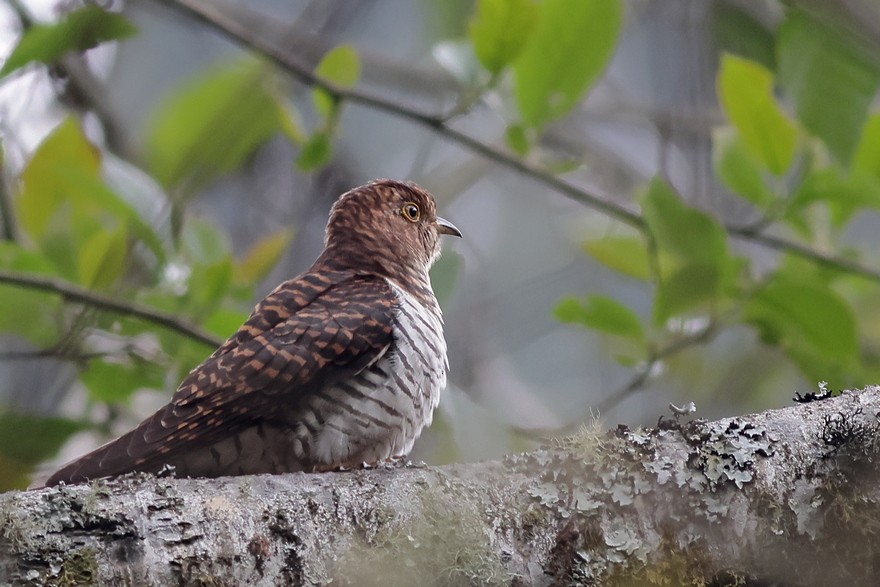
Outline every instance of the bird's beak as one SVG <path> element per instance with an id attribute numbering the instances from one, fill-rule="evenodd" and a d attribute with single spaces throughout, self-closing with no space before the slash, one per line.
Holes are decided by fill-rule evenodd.
<path id="1" fill-rule="evenodd" d="M 437 227 L 438 233 L 443 234 L 455 236 L 461 238 L 462 234 L 458 228 L 450 222 L 438 216 L 435 221 Z"/>

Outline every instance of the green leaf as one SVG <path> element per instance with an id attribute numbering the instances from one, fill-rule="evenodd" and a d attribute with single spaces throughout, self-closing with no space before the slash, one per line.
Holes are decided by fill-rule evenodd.
<path id="1" fill-rule="evenodd" d="M 777 199 L 767 185 L 763 176 L 760 162 L 745 148 L 738 136 L 731 128 L 721 128 L 713 131 L 713 162 L 716 174 L 721 181 L 733 192 L 750 202 L 761 208 L 765 208 Z"/>
<path id="2" fill-rule="evenodd" d="M 604 333 L 640 340 L 644 340 L 644 329 L 640 319 L 632 310 L 610 297 L 601 295 L 589 295 L 584 302 L 573 296 L 566 296 L 559 301 L 553 312 L 555 317 L 562 322 L 579 324 Z"/>
<path id="3" fill-rule="evenodd" d="M 0 79 L 33 62 L 52 64 L 69 51 L 84 51 L 92 48 L 103 42 L 121 39 L 133 35 L 137 29 L 122 15 L 105 11 L 93 5 L 89 5 L 70 13 L 55 24 L 34 24 L 24 34 L 0 70 Z"/>
<path id="4" fill-rule="evenodd" d="M 530 140 L 526 129 L 521 125 L 512 125 L 507 128 L 505 135 L 505 140 L 508 146 L 512 151 L 521 156 L 525 156 L 528 152 L 530 148 Z"/>
<path id="5" fill-rule="evenodd" d="M 863 127 L 861 137 L 854 154 L 851 169 L 854 172 L 858 172 L 872 175 L 880 179 L 880 112 L 871 115 L 868 119 Z"/>
<path id="6" fill-rule="evenodd" d="M 190 278 L 188 282 L 187 299 L 188 310 L 197 317 L 208 315 L 215 310 L 218 305 L 229 293 L 233 274 L 233 262 L 230 256 L 206 265 L 196 265 L 192 267 Z"/>
<path id="7" fill-rule="evenodd" d="M 602 71 L 612 55 L 621 28 L 622 12 L 619 0 L 545 0 L 540 3 L 538 23 L 526 46 L 514 63 L 515 97 L 524 122 L 527 126 L 538 127 L 563 116 L 576 104 Z"/>
<path id="8" fill-rule="evenodd" d="M 823 141 L 839 162 L 848 165 L 868 109 L 880 84 L 880 64 L 874 59 L 855 41 L 824 23 L 813 19 L 799 11 L 793 9 L 778 31 L 778 70 L 780 83 L 793 103 L 799 119 L 808 130 Z"/>
<path id="9" fill-rule="evenodd" d="M 173 94 L 165 98 L 157 111 L 153 114 L 147 128 L 146 157 L 151 173 L 165 187 L 183 186 L 192 190 L 217 177 L 235 169 L 260 146 L 281 130 L 278 105 L 271 89 L 271 74 L 261 63 L 247 61 L 214 67 L 181 85 Z"/>
<path id="10" fill-rule="evenodd" d="M 315 69 L 315 74 L 322 79 L 340 88 L 353 88 L 360 76 L 360 60 L 356 50 L 353 45 L 339 45 L 325 54 Z"/>
<path id="11" fill-rule="evenodd" d="M 468 31 L 476 56 L 484 67 L 492 74 L 497 74 L 518 56 L 535 27 L 537 19 L 537 8 L 533 0 L 478 0 L 476 12 L 469 24 Z"/>
<path id="12" fill-rule="evenodd" d="M 38 240 L 43 237 L 51 220 L 68 198 L 71 192 L 80 189 L 78 182 L 71 182 L 65 172 L 88 176 L 96 177 L 100 164 L 99 152 L 85 137 L 76 121 L 71 116 L 56 127 L 38 147 L 21 173 L 22 189 L 15 203 L 18 221 L 31 238 Z"/>
<path id="13" fill-rule="evenodd" d="M 798 187 L 790 204 L 788 214 L 796 220 L 798 211 L 816 202 L 824 202 L 831 213 L 832 224 L 838 228 L 842 227 L 855 213 L 864 208 L 880 209 L 880 178 L 860 172 L 846 174 L 836 167 L 829 167 L 810 171 Z"/>
<path id="14" fill-rule="evenodd" d="M 643 216 L 656 245 L 658 254 L 659 280 L 654 309 L 655 323 L 660 324 L 672 316 L 718 297 L 729 280 L 736 272 L 738 265 L 728 252 L 725 231 L 715 219 L 705 213 L 687 206 L 665 182 L 656 178 L 651 183 L 642 203 Z"/>
<path id="15" fill-rule="evenodd" d="M 315 73 L 318 77 L 340 88 L 352 88 L 360 77 L 360 60 L 355 48 L 350 45 L 341 45 L 326 53 L 316 68 Z M 332 116 L 337 106 L 337 100 L 328 92 L 321 88 L 317 88 L 312 93 L 313 101 L 316 111 L 326 118 Z"/>
<path id="16" fill-rule="evenodd" d="M 659 179 L 653 179 L 649 186 L 648 191 L 642 201 L 643 216 L 659 250 L 667 255 L 661 255 L 661 261 L 668 260 L 675 266 L 693 263 L 704 263 L 710 265 L 720 265 L 726 263 L 728 259 L 726 232 L 717 221 L 708 214 L 686 205 L 667 183 Z"/>
<path id="17" fill-rule="evenodd" d="M 47 347 L 57 341 L 60 314 L 62 302 L 59 296 L 8 285 L 0 285 L 0 308 L 10 309 L 0 313 L 0 332 L 19 335 L 38 347 Z M 47 274 L 54 274 L 55 270 L 51 262 L 38 252 L 30 251 L 13 242 L 0 242 L 0 268 L 26 273 Z"/>
<path id="18" fill-rule="evenodd" d="M 264 279 L 276 264 L 288 246 L 293 236 L 292 229 L 282 229 L 260 240 L 250 247 L 240 262 L 235 264 L 234 273 L 234 282 L 243 284 L 253 285 Z"/>
<path id="19" fill-rule="evenodd" d="M 127 364 L 100 359 L 91 359 L 86 368 L 79 377 L 88 390 L 90 400 L 114 404 L 127 401 L 135 391 L 144 388 L 161 389 L 164 377 L 164 370 L 158 365 L 142 361 L 137 361 L 133 364 Z"/>
<path id="20" fill-rule="evenodd" d="M 107 288 L 122 274 L 127 253 L 127 236 L 125 230 L 119 229 L 114 231 L 99 231 L 86 241 L 78 253 L 78 260 L 79 282 L 89 288 L 102 289 Z"/>
<path id="21" fill-rule="evenodd" d="M 703 303 L 715 299 L 718 295 L 723 275 L 719 266 L 705 263 L 692 263 L 666 271 L 658 286 L 653 305 L 653 318 L 655 324 L 662 324 L 672 317 L 689 311 Z"/>
<path id="22" fill-rule="evenodd" d="M 311 136 L 302 148 L 296 162 L 297 168 L 301 171 L 306 172 L 314 170 L 324 166 L 329 162 L 332 155 L 332 146 L 329 135 L 320 131 Z"/>
<path id="23" fill-rule="evenodd" d="M 781 175 L 790 165 L 795 151 L 797 132 L 795 125 L 778 106 L 773 97 L 773 78 L 771 72 L 759 64 L 727 54 L 722 57 L 718 81 L 718 92 L 720 101 L 730 121 L 736 129 L 744 147 L 774 174 Z"/>
<path id="24" fill-rule="evenodd" d="M 745 321 L 758 327 L 764 340 L 798 352 L 824 357 L 830 361 L 852 364 L 859 357 L 859 350 L 855 318 L 851 309 L 846 302 L 831 289 L 785 275 L 777 275 L 751 298 L 745 310 Z"/>
<path id="25" fill-rule="evenodd" d="M 77 280 L 76 255 L 80 247 L 97 232 L 118 230 L 121 225 L 127 225 L 132 233 L 144 243 L 160 262 L 164 261 L 166 254 L 161 240 L 153 229 L 147 225 L 135 208 L 116 193 L 100 177 L 100 153 L 85 137 L 78 123 L 72 118 L 68 118 L 56 127 L 39 146 L 21 174 L 22 189 L 15 203 L 19 221 L 27 236 L 38 244 L 66 278 Z"/>
<path id="26" fill-rule="evenodd" d="M 583 249 L 595 259 L 606 266 L 625 275 L 646 281 L 650 275 L 650 266 L 646 246 L 640 237 L 606 237 L 601 239 L 583 242 Z"/>

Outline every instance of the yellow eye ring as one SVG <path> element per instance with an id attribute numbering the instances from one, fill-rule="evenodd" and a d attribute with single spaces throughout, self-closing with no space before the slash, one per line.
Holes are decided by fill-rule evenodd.
<path id="1" fill-rule="evenodd" d="M 420 220 L 421 213 L 419 206 L 412 202 L 406 202 L 401 209 L 401 214 L 409 221 L 414 223 Z"/>

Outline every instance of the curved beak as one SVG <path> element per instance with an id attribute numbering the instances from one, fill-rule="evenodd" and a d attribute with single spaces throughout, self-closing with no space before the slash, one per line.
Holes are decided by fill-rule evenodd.
<path id="1" fill-rule="evenodd" d="M 435 225 L 437 226 L 438 233 L 443 234 L 455 236 L 461 238 L 462 234 L 458 228 L 450 222 L 438 216 L 435 221 Z"/>

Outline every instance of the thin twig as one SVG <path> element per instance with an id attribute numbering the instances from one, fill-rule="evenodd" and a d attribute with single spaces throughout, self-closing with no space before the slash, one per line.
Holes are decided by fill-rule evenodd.
<path id="1" fill-rule="evenodd" d="M 195 325 L 170 314 L 138 304 L 126 302 L 85 289 L 71 283 L 59 279 L 23 273 L 0 270 L 0 282 L 17 286 L 56 294 L 61 296 L 66 300 L 86 305 L 101 310 L 134 317 L 169 329 L 208 346 L 218 347 L 223 341 Z"/>
<path id="2" fill-rule="evenodd" d="M 704 327 L 692 333 L 675 339 L 665 346 L 653 352 L 635 374 L 623 385 L 604 398 L 599 404 L 590 407 L 590 412 L 601 414 L 615 407 L 628 397 L 644 389 L 645 384 L 653 377 L 653 371 L 657 364 L 670 357 L 686 349 L 711 340 L 718 334 L 719 328 L 717 322 L 711 321 Z M 532 440 L 542 442 L 555 437 L 563 436 L 573 433 L 575 429 L 583 424 L 585 417 L 581 415 L 553 428 L 532 428 L 516 426 L 511 426 L 510 430 L 519 436 Z"/>
<path id="3" fill-rule="evenodd" d="M 492 161 L 517 171 L 572 199 L 587 205 L 617 220 L 643 231 L 647 228 L 639 213 L 621 204 L 589 192 L 563 180 L 527 160 L 514 156 L 499 148 L 482 142 L 445 124 L 446 117 L 423 113 L 360 90 L 340 88 L 320 78 L 271 41 L 262 37 L 253 26 L 247 27 L 224 13 L 222 6 L 196 0 L 157 0 L 181 10 L 233 40 L 265 56 L 308 86 L 321 88 L 340 100 L 346 100 L 414 122 L 483 156 Z M 858 275 L 875 282 L 880 282 L 880 271 L 843 258 L 826 254 L 789 240 L 731 226 L 725 226 L 730 236 L 782 251 L 841 271 Z"/>

